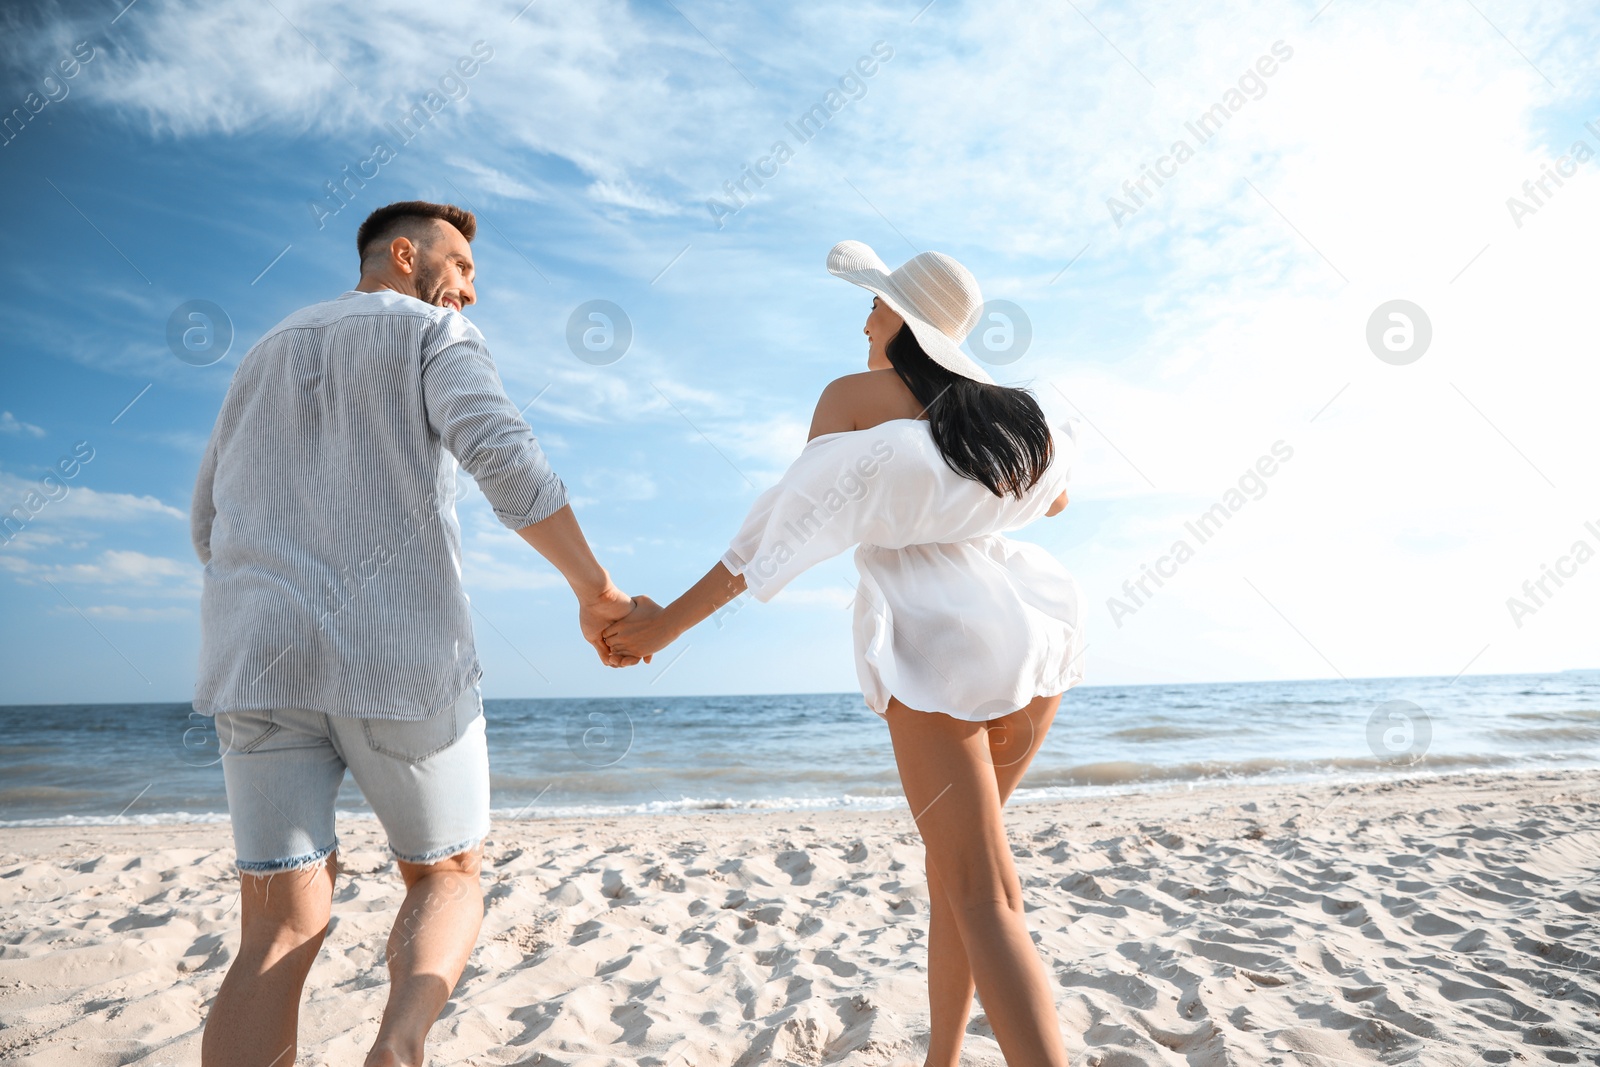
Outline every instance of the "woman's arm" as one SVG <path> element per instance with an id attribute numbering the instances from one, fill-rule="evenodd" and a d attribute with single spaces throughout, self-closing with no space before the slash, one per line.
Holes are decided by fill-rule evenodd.
<path id="1" fill-rule="evenodd" d="M 1046 517 L 1050 517 L 1059 513 L 1067 507 L 1068 503 L 1068 494 L 1064 490 L 1052 503 L 1046 513 Z"/>
<path id="2" fill-rule="evenodd" d="M 609 624 L 601 638 L 614 656 L 629 657 L 653 655 L 747 589 L 744 575 L 733 575 L 720 560 L 696 584 L 664 609 L 646 596 L 634 597 L 636 608 L 625 619 Z M 814 410 L 808 441 L 824 435 L 855 430 L 860 422 L 859 403 L 863 382 L 879 372 L 866 372 L 837 379 L 825 387 Z M 882 419 L 873 419 L 870 424 L 875 426 Z"/>
<path id="3" fill-rule="evenodd" d="M 672 642 L 746 589 L 744 575 L 733 575 L 720 560 L 693 586 L 664 609 L 644 595 L 634 598 L 636 607 L 630 614 L 606 627 L 602 639 L 614 656 L 643 658 L 652 655 Z"/>
<path id="4" fill-rule="evenodd" d="M 600 637 L 613 656 L 629 659 L 654 655 L 746 589 L 744 575 L 733 575 L 720 560 L 696 583 L 665 608 L 646 596 L 634 597 L 634 610 L 623 619 L 610 623 Z M 816 406 L 807 441 L 822 435 L 855 429 L 848 403 L 849 391 L 841 379 L 826 387 Z"/>

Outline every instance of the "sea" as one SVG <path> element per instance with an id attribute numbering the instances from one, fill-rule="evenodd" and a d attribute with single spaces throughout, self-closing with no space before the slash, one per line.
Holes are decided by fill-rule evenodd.
<path id="1" fill-rule="evenodd" d="M 1078 687 L 1070 692 L 1012 803 L 1157 790 L 1202 790 L 1222 784 L 1348 782 L 1406 776 L 1600 767 L 1600 670 L 1549 674 Z M 904 807 L 887 727 L 855 693 L 783 695 L 486 700 L 494 815 L 500 819 L 534 820 L 568 816 L 650 817 L 661 813 L 860 810 Z M 222 771 L 212 721 L 180 703 L 0 706 L 0 826 L 221 822 L 228 818 Z M 373 817 L 348 774 L 337 801 L 343 818 Z M 999 759 L 1021 739 L 998 733 L 991 738 Z"/>

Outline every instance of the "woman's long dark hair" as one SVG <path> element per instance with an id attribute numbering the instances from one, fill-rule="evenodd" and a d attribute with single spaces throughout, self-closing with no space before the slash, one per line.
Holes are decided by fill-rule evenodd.
<path id="1" fill-rule="evenodd" d="M 885 345 L 885 353 L 894 370 L 925 410 L 935 444 L 952 471 L 986 485 L 997 497 L 1009 493 L 1019 498 L 1043 476 L 1053 456 L 1053 443 L 1049 425 L 1037 401 L 1028 390 L 981 382 L 948 370 L 929 357 L 906 324 Z"/>

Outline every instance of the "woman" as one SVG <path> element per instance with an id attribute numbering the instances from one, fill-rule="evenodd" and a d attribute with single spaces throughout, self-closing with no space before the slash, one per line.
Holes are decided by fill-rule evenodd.
<path id="1" fill-rule="evenodd" d="M 931 913 L 929 937 L 930 1067 L 955 1067 L 975 990 L 1008 1064 L 1066 1065 L 1048 976 L 1025 926 L 1020 884 L 1002 822 L 1002 808 L 1045 738 L 1065 690 L 1081 680 L 1078 590 L 1073 580 L 1044 549 L 1000 535 L 1064 508 L 1073 439 L 1053 432 L 1029 392 L 997 385 L 959 346 L 982 314 L 978 285 L 965 267 L 942 253 L 922 252 L 892 273 L 864 243 L 842 241 L 829 253 L 828 271 L 875 294 L 867 324 L 868 370 L 832 381 L 816 405 L 807 445 L 780 481 L 757 500 L 727 553 L 699 582 L 665 609 L 640 596 L 635 612 L 603 632 L 614 654 L 651 656 L 747 588 L 765 602 L 801 571 L 855 543 L 860 576 L 854 618 L 858 673 L 867 702 L 888 724 L 904 791 L 925 844 Z"/>

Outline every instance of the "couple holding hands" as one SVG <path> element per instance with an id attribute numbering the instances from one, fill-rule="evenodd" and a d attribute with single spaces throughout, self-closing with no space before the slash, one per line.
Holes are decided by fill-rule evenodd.
<path id="1" fill-rule="evenodd" d="M 378 209 L 359 227 L 360 283 L 340 297 L 299 310 L 272 328 L 239 363 L 203 458 L 192 508 L 193 543 L 205 569 L 195 710 L 215 717 L 241 882 L 241 945 L 206 1019 L 201 1056 L 212 1067 L 293 1062 L 301 989 L 327 930 L 338 863 L 333 804 L 347 768 L 382 824 L 407 890 L 386 948 L 391 990 L 367 1066 L 423 1064 L 423 1042 L 458 980 L 479 934 L 481 842 L 489 830 L 489 766 L 469 604 L 461 589 L 460 533 L 454 506 L 457 463 L 473 476 L 499 518 L 562 573 L 578 598 L 581 631 L 611 667 L 649 658 L 744 591 L 765 603 L 802 571 L 853 546 L 860 576 L 852 621 L 858 674 L 867 706 L 886 720 L 907 801 L 926 846 L 929 901 L 929 1067 L 956 1067 L 975 992 L 1009 1064 L 1066 1064 L 1049 974 L 1030 937 L 1001 811 L 1044 739 L 1066 690 L 1081 680 L 1082 632 L 1077 584 L 1046 550 L 1003 534 L 1064 509 L 1074 440 L 1051 426 L 1029 392 L 999 385 L 959 347 L 980 318 L 982 301 L 974 276 L 948 255 L 924 251 L 891 272 L 865 244 L 842 241 L 828 254 L 828 271 L 871 292 L 866 370 L 833 380 L 817 401 L 806 445 L 776 485 L 759 495 L 725 553 L 696 584 L 667 606 L 619 591 L 588 546 L 559 480 L 502 384 L 481 334 L 461 312 L 474 303 L 473 214 L 453 206 L 410 200 Z"/>

